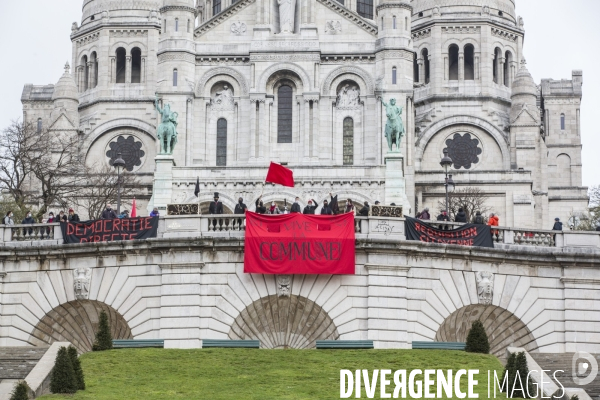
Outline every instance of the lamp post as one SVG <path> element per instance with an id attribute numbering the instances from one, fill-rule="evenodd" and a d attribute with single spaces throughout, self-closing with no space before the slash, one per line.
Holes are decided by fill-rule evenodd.
<path id="1" fill-rule="evenodd" d="M 125 162 L 122 158 L 120 153 L 118 153 L 117 157 L 118 158 L 113 161 L 113 167 L 115 167 L 117 171 L 118 175 L 118 186 L 117 207 L 117 215 L 120 215 L 121 195 L 121 181 L 120 177 L 121 173 L 125 167 L 126 163 Z"/>
<path id="2" fill-rule="evenodd" d="M 445 169 L 445 182 L 444 187 L 445 185 L 446 203 L 446 211 L 449 215 L 449 198 L 448 193 L 454 191 L 455 186 L 451 175 L 448 174 L 448 169 L 453 163 L 452 159 L 448 155 L 448 149 L 443 149 L 444 156 L 439 164 Z"/>

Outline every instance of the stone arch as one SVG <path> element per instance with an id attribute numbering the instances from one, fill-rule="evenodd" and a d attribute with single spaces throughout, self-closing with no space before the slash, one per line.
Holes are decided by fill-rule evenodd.
<path id="1" fill-rule="evenodd" d="M 507 310 L 498 306 L 490 305 L 475 304 L 463 307 L 455 311 L 447 317 L 438 329 L 435 338 L 436 341 L 450 342 L 465 342 L 469 331 L 473 322 L 479 319 L 483 324 L 485 329 L 490 343 L 490 353 L 502 358 L 506 357 L 506 347 L 523 347 L 529 352 L 536 351 L 539 347 L 532 333 L 523 321 Z"/>
<path id="2" fill-rule="evenodd" d="M 354 66 L 342 66 L 344 67 L 339 67 L 330 72 L 324 81 L 321 90 L 322 95 L 338 95 L 331 92 L 335 90 L 333 83 L 338 80 L 337 78 L 343 75 L 349 75 L 341 78 L 345 79 L 352 79 L 352 76 L 357 77 L 359 79 L 354 79 L 360 87 L 361 91 L 365 95 L 374 95 L 374 85 L 370 74 L 362 68 Z"/>
<path id="3" fill-rule="evenodd" d="M 156 126 L 150 124 L 142 120 L 130 118 L 123 118 L 109 121 L 95 128 L 87 140 L 88 144 L 88 150 L 95 141 L 106 133 L 116 129 L 133 129 L 144 133 L 150 136 L 154 142 L 156 139 L 153 134 L 156 130 Z"/>
<path id="4" fill-rule="evenodd" d="M 277 72 L 282 71 L 290 71 L 296 74 L 302 81 L 303 91 L 309 92 L 312 86 L 310 78 L 306 71 L 301 67 L 292 63 L 285 62 L 281 63 L 278 63 L 266 69 L 262 74 L 259 81 L 257 88 L 260 91 L 265 91 L 266 89 L 267 83 L 271 77 L 273 75 Z"/>
<path id="5" fill-rule="evenodd" d="M 31 332 L 29 342 L 38 345 L 50 344 L 57 341 L 63 342 L 67 341 L 71 343 L 81 352 L 91 351 L 95 338 L 95 334 L 98 328 L 100 311 L 105 311 L 108 316 L 109 323 L 113 339 L 132 339 L 133 335 L 127 322 L 119 312 L 110 306 L 102 302 L 89 300 L 75 300 L 60 305 L 51 310 L 39 321 Z"/>
<path id="6" fill-rule="evenodd" d="M 298 349 L 315 348 L 317 340 L 337 340 L 339 336 L 338 330 L 330 316 L 316 303 L 304 297 L 295 295 L 283 296 L 271 295 L 257 300 L 243 310 L 233 322 L 228 335 L 229 339 L 249 339 L 260 340 L 262 348 L 294 348 Z"/>
<path id="7" fill-rule="evenodd" d="M 195 204 L 200 203 L 201 211 L 202 214 L 208 214 L 208 209 L 210 204 L 213 200 L 214 192 L 219 192 L 219 201 L 221 201 L 223 205 L 224 210 L 224 214 L 233 214 L 233 211 L 237 202 L 237 198 L 234 198 L 226 193 L 220 192 L 218 188 L 210 191 L 206 190 L 200 193 L 197 198 L 193 193 L 193 187 L 192 185 L 190 191 L 192 194 L 185 199 L 184 204 Z"/>
<path id="8" fill-rule="evenodd" d="M 489 122 L 477 117 L 462 115 L 457 115 L 439 121 L 428 127 L 417 141 L 416 145 L 417 145 L 415 156 L 418 162 L 423 159 L 423 155 L 428 144 L 434 136 L 444 129 L 453 125 L 459 125 L 461 124 L 472 125 L 485 131 L 493 137 L 501 151 L 502 155 L 502 163 L 504 169 L 510 169 L 510 155 L 507 143 L 507 137 L 495 126 Z"/>
<path id="9" fill-rule="evenodd" d="M 212 87 L 212 84 L 217 83 L 218 80 L 224 80 L 229 81 L 232 85 L 235 84 L 224 77 L 228 76 L 235 81 L 236 90 L 234 92 L 239 96 L 248 96 L 249 91 L 247 82 L 243 75 L 234 69 L 227 67 L 217 67 L 206 72 L 202 77 L 198 83 L 196 91 L 196 96 L 201 97 L 205 96 L 210 98 L 210 92 L 205 92 Z M 209 81 L 212 81 L 214 77 L 218 78 L 209 85 Z"/>

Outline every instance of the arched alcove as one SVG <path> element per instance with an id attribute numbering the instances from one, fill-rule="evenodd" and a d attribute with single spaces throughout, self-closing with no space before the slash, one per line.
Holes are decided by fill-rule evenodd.
<path id="1" fill-rule="evenodd" d="M 333 321 L 321 307 L 307 298 L 295 295 L 285 296 L 271 295 L 257 300 L 241 312 L 232 325 L 228 336 L 232 339 L 247 339 L 260 340 L 262 348 L 294 348 L 298 349 L 309 348 L 314 348 L 317 340 L 335 340 L 339 338 L 339 334 Z"/>
<path id="2" fill-rule="evenodd" d="M 438 329 L 435 339 L 436 341 L 451 342 L 465 342 L 469 331 L 474 321 L 480 320 L 483 324 L 489 340 L 490 346 L 490 353 L 495 355 L 500 358 L 506 358 L 506 347 L 522 347 L 531 352 L 538 348 L 536 341 L 531 332 L 523 322 L 512 313 L 500 307 L 492 305 L 481 305 L 471 305 L 458 309 L 445 319 Z"/>
<path id="3" fill-rule="evenodd" d="M 31 333 L 30 342 L 36 345 L 50 344 L 57 341 L 67 341 L 71 343 L 81 352 L 91 351 L 97 330 L 101 311 L 105 311 L 108 316 L 109 323 L 113 339 L 133 339 L 131 330 L 123 316 L 110 306 L 102 302 L 87 300 L 75 300 L 58 306 L 46 314 L 37 324 Z"/>

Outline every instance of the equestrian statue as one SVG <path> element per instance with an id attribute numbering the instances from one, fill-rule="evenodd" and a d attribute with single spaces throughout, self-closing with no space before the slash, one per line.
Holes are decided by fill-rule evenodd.
<path id="1" fill-rule="evenodd" d="M 160 155 L 172 155 L 175 145 L 177 142 L 177 124 L 178 112 L 171 112 L 170 104 L 165 104 L 163 109 L 160 108 L 158 96 L 155 100 L 155 106 L 157 110 L 161 115 L 161 122 L 157 129 L 157 134 L 160 144 Z"/>
<path id="2" fill-rule="evenodd" d="M 383 101 L 381 97 L 381 101 L 386 110 L 387 120 L 385 130 L 385 136 L 387 140 L 390 153 L 394 142 L 396 143 L 396 152 L 400 152 L 400 146 L 401 140 L 405 132 L 405 130 L 401 115 L 402 115 L 402 107 L 396 106 L 396 99 L 392 98 L 388 104 Z"/>

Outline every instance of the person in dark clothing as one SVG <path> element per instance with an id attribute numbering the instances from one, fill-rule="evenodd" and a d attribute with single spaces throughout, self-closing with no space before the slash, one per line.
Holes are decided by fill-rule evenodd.
<path id="1" fill-rule="evenodd" d="M 71 208 L 69 209 L 68 222 L 74 223 L 75 222 L 80 222 L 80 218 L 79 218 L 78 214 L 74 213 L 74 210 Z"/>
<path id="2" fill-rule="evenodd" d="M 346 204 L 344 209 L 344 213 L 353 213 L 355 212 L 355 208 L 353 204 L 351 199 L 347 199 Z"/>
<path id="3" fill-rule="evenodd" d="M 323 206 L 320 213 L 322 215 L 333 215 L 333 211 L 329 205 L 327 200 L 324 200 Z"/>
<path id="4" fill-rule="evenodd" d="M 301 213 L 301 208 L 299 204 L 299 197 L 297 197 L 296 196 L 295 201 L 292 205 L 291 209 L 291 213 Z"/>
<path id="5" fill-rule="evenodd" d="M 437 221 L 443 221 L 450 222 L 450 219 L 448 215 L 447 214 L 446 210 L 443 210 L 439 216 L 438 214 Z M 449 226 L 447 225 L 439 225 L 439 229 L 442 230 L 449 230 Z"/>
<path id="6" fill-rule="evenodd" d="M 237 203 L 234 210 L 234 214 L 242 215 L 246 213 L 247 207 L 244 203 L 242 198 L 241 196 L 238 200 L 238 205 Z"/>
<path id="7" fill-rule="evenodd" d="M 67 222 L 68 220 L 67 215 L 63 212 L 65 211 L 60 211 L 58 217 L 57 216 L 58 221 L 56 222 Z"/>
<path id="8" fill-rule="evenodd" d="M 482 216 L 480 211 L 477 211 L 476 214 L 475 218 L 473 220 L 473 224 L 485 225 L 485 220 L 483 216 Z"/>
<path id="9" fill-rule="evenodd" d="M 159 211 L 157 207 L 154 207 L 152 212 L 150 212 L 149 216 L 152 217 L 159 217 L 160 215 Z"/>
<path id="10" fill-rule="evenodd" d="M 115 211 L 113 210 L 111 205 L 109 204 L 107 204 L 106 209 L 102 212 L 101 219 L 117 219 L 118 217 Z"/>
<path id="11" fill-rule="evenodd" d="M 431 216 L 428 208 L 426 208 L 421 212 L 416 215 L 417 220 L 418 219 L 425 220 L 430 220 L 431 218 Z"/>
<path id="12" fill-rule="evenodd" d="M 22 224 L 33 224 L 35 223 L 35 219 L 32 217 L 32 213 L 30 212 L 28 212 L 26 218 L 23 219 L 21 223 Z M 32 235 L 33 231 L 33 228 L 24 228 L 23 231 L 23 235 Z"/>
<path id="13" fill-rule="evenodd" d="M 313 199 L 308 201 L 308 205 L 304 208 L 303 213 L 303 214 L 310 215 L 314 215 L 318 206 L 318 203 Z"/>
<path id="14" fill-rule="evenodd" d="M 261 214 L 266 214 L 267 210 L 267 209 L 264 205 L 262 200 L 262 195 L 256 200 L 255 204 L 256 208 L 256 213 Z"/>
<path id="15" fill-rule="evenodd" d="M 556 219 L 555 217 L 555 222 L 553 226 L 552 230 L 558 231 L 562 231 L 563 229 L 563 224 L 558 217 Z"/>
<path id="16" fill-rule="evenodd" d="M 599 224 L 596 228 L 596 231 L 600 231 L 600 226 Z"/>
<path id="17" fill-rule="evenodd" d="M 214 195 L 214 201 L 210 203 L 209 208 L 209 214 L 223 214 L 223 206 L 222 202 L 219 201 L 219 193 L 215 192 Z"/>
<path id="18" fill-rule="evenodd" d="M 367 201 L 366 202 L 365 200 L 364 205 L 361 209 L 358 214 L 361 216 L 368 216 L 370 211 L 370 207 Z"/>
<path id="19" fill-rule="evenodd" d="M 331 194 L 333 193 L 329 193 L 331 200 L 329 204 L 330 209 L 331 208 L 333 215 L 336 215 L 340 213 L 339 208 L 338 202 L 338 198 L 337 194 L 335 197 Z"/>
<path id="20" fill-rule="evenodd" d="M 455 222 L 466 223 L 468 222 L 466 213 L 465 213 L 463 208 L 459 208 L 459 210 L 456 216 L 455 217 Z"/>

